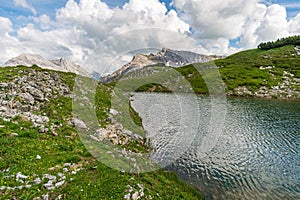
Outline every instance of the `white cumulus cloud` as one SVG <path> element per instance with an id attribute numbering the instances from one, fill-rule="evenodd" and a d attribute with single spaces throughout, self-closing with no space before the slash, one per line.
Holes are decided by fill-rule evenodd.
<path id="1" fill-rule="evenodd" d="M 1 17 L 0 15 L 0 35 L 6 35 L 13 30 L 12 27 L 12 22 L 7 18 Z"/>
<path id="2" fill-rule="evenodd" d="M 288 23 L 287 18 L 286 8 L 277 4 L 273 4 L 275 5 L 272 5 L 267 8 L 259 27 L 257 28 L 256 33 L 260 39 L 262 41 L 275 40 L 279 38 L 280 37 L 284 37 L 289 35 Z"/>
<path id="3" fill-rule="evenodd" d="M 268 41 L 291 35 L 300 34 L 300 16 L 298 15 L 288 21 L 286 8 L 277 4 L 264 5 L 261 0 L 216 0 L 212 1 L 202 0 L 174 0 L 174 4 L 179 11 L 181 16 L 192 28 L 194 32 L 194 37 L 201 40 L 204 47 L 215 52 L 231 53 L 235 51 L 250 48 L 254 48 L 261 42 Z M 239 48 L 233 48 L 228 41 L 233 40 L 234 39 L 240 40 L 238 41 Z"/>
<path id="4" fill-rule="evenodd" d="M 140 0 L 131 0 L 121 8 L 109 8 L 104 2 L 97 0 L 82 0 L 78 3 L 73 0 L 68 0 L 65 6 L 57 10 L 55 19 L 51 20 L 47 15 L 32 18 L 35 24 L 28 24 L 16 32 L 15 38 L 20 47 L 30 53 L 36 53 L 49 58 L 63 56 L 79 63 L 83 62 L 87 56 L 93 52 L 96 47 L 100 45 L 103 51 L 97 51 L 98 55 L 101 59 L 94 65 L 101 66 L 106 66 L 113 62 L 116 62 L 116 58 L 120 57 L 124 58 L 126 54 L 138 49 L 170 47 L 168 48 L 189 49 L 197 51 L 205 52 L 202 48 L 196 45 L 197 41 L 188 36 L 190 26 L 180 18 L 174 10 L 168 11 L 165 4 L 157 0 L 148 0 L 147 2 Z M 114 68 L 118 67 L 125 60 L 121 59 Z"/>
<path id="5" fill-rule="evenodd" d="M 299 34 L 300 32 L 300 13 L 298 14 L 294 17 L 294 18 L 289 21 L 289 29 L 292 34 Z"/>
<path id="6" fill-rule="evenodd" d="M 239 37 L 246 22 L 247 18 L 251 16 L 256 7 L 255 7 L 258 0 L 216 0 L 212 1 L 202 0 L 174 0 L 176 8 L 180 10 L 183 18 L 192 26 L 195 31 L 197 37 L 201 39 L 225 38 L 231 39 Z"/>
<path id="7" fill-rule="evenodd" d="M 38 16 L 32 17 L 32 23 L 27 24 L 15 31 L 12 23 L 8 18 L 0 17 L 0 44 L 4 53 L 0 55 L 1 64 L 11 57 L 23 52 L 40 54 L 48 58 L 61 57 L 66 57 L 80 64 L 88 57 L 90 58 L 86 63 L 90 72 L 94 66 L 98 66 L 98 71 L 110 71 L 106 67 L 111 66 L 113 70 L 125 62 L 136 49 L 159 49 L 163 47 L 193 51 L 206 54 L 231 54 L 241 49 L 255 48 L 260 42 L 290 35 L 300 34 L 300 14 L 288 20 L 286 8 L 276 4 L 265 5 L 258 0 L 216 0 L 212 1 L 202 0 L 174 0 L 173 5 L 177 10 L 168 10 L 165 4 L 157 0 L 130 0 L 121 7 L 112 8 L 100 0 L 67 0 L 65 6 L 56 10 L 55 17 L 51 18 L 45 14 Z M 31 8 L 25 0 L 14 0 L 15 4 L 28 9 Z M 236 45 L 230 44 L 232 40 L 237 41 Z"/>
<path id="8" fill-rule="evenodd" d="M 10 58 L 10 56 L 16 56 L 21 53 L 22 53 L 23 48 L 19 46 L 18 40 L 15 38 L 10 36 L 9 34 L 12 30 L 13 31 L 12 25 L 13 25 L 11 21 L 8 18 L 0 17 L 0 50 L 1 48 L 0 60 L 3 62 Z"/>

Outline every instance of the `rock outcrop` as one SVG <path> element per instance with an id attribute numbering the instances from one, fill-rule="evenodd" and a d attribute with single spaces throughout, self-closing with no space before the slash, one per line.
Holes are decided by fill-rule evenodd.
<path id="1" fill-rule="evenodd" d="M 40 127 L 40 132 L 47 132 L 47 129 L 45 129 L 45 125 L 49 122 L 49 118 L 45 115 L 33 114 L 40 110 L 40 107 L 50 100 L 52 98 L 57 98 L 60 96 L 70 96 L 70 89 L 67 85 L 62 82 L 58 73 L 54 72 L 40 71 L 32 69 L 27 70 L 18 70 L 19 76 L 14 77 L 9 83 L 0 82 L 0 118 L 2 118 L 6 121 L 10 121 L 16 117 L 21 117 L 27 120 L 32 122 L 35 127 Z"/>

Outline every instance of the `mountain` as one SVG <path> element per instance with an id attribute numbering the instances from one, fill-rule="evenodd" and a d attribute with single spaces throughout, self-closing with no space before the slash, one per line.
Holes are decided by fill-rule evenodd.
<path id="1" fill-rule="evenodd" d="M 91 74 L 91 75 L 94 79 L 98 81 L 101 80 L 102 77 L 101 74 L 95 71 L 94 70 Z"/>
<path id="2" fill-rule="evenodd" d="M 80 66 L 70 61 L 63 58 L 59 58 L 59 59 L 50 60 L 50 62 L 51 62 L 57 66 L 58 66 L 64 69 L 68 72 L 72 72 L 76 74 L 79 74 L 77 73 L 82 72 L 82 70 Z"/>
<path id="3" fill-rule="evenodd" d="M 57 71 L 66 72 L 71 72 L 77 74 L 87 74 L 80 66 L 74 63 L 63 58 L 61 58 L 53 60 L 48 60 L 41 56 L 36 54 L 22 54 L 9 60 L 3 65 L 6 66 L 16 66 L 20 65 L 30 67 L 33 65 L 36 65 L 44 69 L 48 69 Z"/>
<path id="4" fill-rule="evenodd" d="M 102 78 L 103 83 L 109 83 L 123 75 L 131 72 L 137 70 L 141 69 L 147 66 L 154 65 L 162 65 L 176 67 L 180 67 L 188 64 L 195 63 L 202 63 L 222 58 L 224 57 L 219 56 L 209 56 L 196 53 L 188 51 L 181 51 L 164 48 L 156 54 L 151 54 L 147 55 L 143 54 L 136 54 L 131 61 L 116 71 L 111 74 L 107 76 Z"/>

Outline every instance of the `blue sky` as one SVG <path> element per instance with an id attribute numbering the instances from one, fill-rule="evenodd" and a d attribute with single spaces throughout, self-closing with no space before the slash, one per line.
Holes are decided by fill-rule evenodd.
<path id="1" fill-rule="evenodd" d="M 1 49 L 0 56 L 0 64 L 9 58 L 24 52 L 36 53 L 48 57 L 64 56 L 72 60 L 80 62 L 99 44 L 113 34 L 117 35 L 132 30 L 153 27 L 170 30 L 184 36 L 189 39 L 172 48 L 192 50 L 201 53 L 227 55 L 242 50 L 256 47 L 260 42 L 272 40 L 291 35 L 300 34 L 300 0 L 192 0 L 89 0 L 0 0 L 0 45 Z M 155 35 L 147 36 L 142 34 L 137 42 L 137 37 L 128 38 L 126 42 L 116 45 L 114 50 L 112 44 L 108 45 L 112 52 L 120 53 L 131 46 L 147 44 L 149 46 L 162 45 L 168 36 Z M 126 7 L 122 6 L 127 3 Z"/>

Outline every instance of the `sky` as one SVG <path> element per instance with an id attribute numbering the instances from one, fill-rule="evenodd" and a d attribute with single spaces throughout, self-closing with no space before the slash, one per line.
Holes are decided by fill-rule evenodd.
<path id="1" fill-rule="evenodd" d="M 64 57 L 79 64 L 86 65 L 88 71 L 103 71 L 110 65 L 118 66 L 130 59 L 129 52 L 137 52 L 138 50 L 168 48 L 193 51 L 204 54 L 229 55 L 242 50 L 256 48 L 259 43 L 277 39 L 283 37 L 300 34 L 300 0 L 294 0 L 166 0 L 42 0 L 0 0 L 0 66 L 9 59 L 24 53 L 39 54 L 49 59 Z"/>

